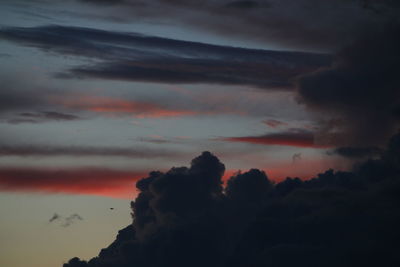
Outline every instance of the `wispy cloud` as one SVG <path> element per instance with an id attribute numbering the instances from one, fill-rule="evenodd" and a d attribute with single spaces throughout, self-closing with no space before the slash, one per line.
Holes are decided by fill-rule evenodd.
<path id="1" fill-rule="evenodd" d="M 91 111 L 93 112 L 105 114 L 122 114 L 131 115 L 138 118 L 152 118 L 177 117 L 195 115 L 201 113 L 192 110 L 175 108 L 164 107 L 162 104 L 140 101 L 129 100 L 111 97 L 99 96 L 81 96 L 76 98 L 53 98 L 53 101 L 59 104 L 71 109 Z"/>
<path id="2" fill-rule="evenodd" d="M 274 133 L 270 133 L 262 135 L 247 136 L 233 137 L 227 137 L 219 138 L 219 140 L 234 142 L 250 143 L 254 144 L 269 145 L 273 145 L 288 146 L 308 148 L 325 148 L 328 146 L 320 145 L 315 142 L 314 134 L 309 131 L 301 129 L 293 129 L 287 131 Z"/>
<path id="3" fill-rule="evenodd" d="M 57 75 L 60 77 L 93 78 L 170 83 L 206 83 L 232 85 L 246 85 L 274 89 L 289 89 L 292 85 L 292 79 L 301 74 L 326 66 L 330 63 L 330 56 L 325 55 L 299 52 L 286 52 L 238 48 L 162 38 L 134 33 L 116 32 L 77 27 L 54 26 L 28 28 L 14 27 L 0 29 L 0 38 L 40 49 L 65 55 L 72 55 L 99 59 L 98 63 L 88 66 L 75 67 L 64 73 Z"/>
<path id="4" fill-rule="evenodd" d="M 55 146 L 21 145 L 10 146 L 8 145 L 0 145 L 0 156 L 40 157 L 69 156 L 92 156 L 115 157 L 140 158 L 168 158 L 182 156 L 182 152 L 174 150 L 158 149 L 153 149 L 142 147 L 131 147 L 133 148 L 116 147 L 74 146 Z"/>

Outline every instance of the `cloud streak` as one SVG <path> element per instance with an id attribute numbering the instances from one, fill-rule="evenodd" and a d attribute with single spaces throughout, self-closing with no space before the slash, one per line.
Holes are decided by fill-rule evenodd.
<path id="1" fill-rule="evenodd" d="M 30 123 L 41 123 L 53 121 L 70 121 L 81 120 L 82 118 L 76 115 L 65 113 L 58 112 L 54 111 L 43 111 L 41 112 L 24 112 L 16 114 L 16 116 L 6 120 L 6 122 L 11 124 Z"/>
<path id="2" fill-rule="evenodd" d="M 64 106 L 67 108 L 79 110 L 89 111 L 101 114 L 122 114 L 131 115 L 138 118 L 159 118 L 172 117 L 193 116 L 202 113 L 187 109 L 171 108 L 166 107 L 161 104 L 141 101 L 130 100 L 118 98 L 102 96 L 79 96 L 72 98 L 53 98 L 54 102 Z"/>
<path id="3" fill-rule="evenodd" d="M 169 150 L 142 148 L 129 148 L 115 147 L 75 146 L 45 146 L 23 145 L 18 145 L 12 146 L 2 145 L 0 148 L 0 156 L 40 157 L 68 156 L 77 157 L 97 156 L 106 157 L 116 157 L 139 158 L 166 158 L 183 156 L 181 152 Z"/>
<path id="4" fill-rule="evenodd" d="M 91 168 L 67 169 L 58 169 L 16 168 L 0 168 L 0 191 L 13 192 L 59 193 L 72 194 L 83 194 L 123 198 L 127 198 L 132 196 L 135 182 L 141 177 L 145 176 L 145 172 L 125 171 L 109 169 Z"/>
<path id="5" fill-rule="evenodd" d="M 313 133 L 309 131 L 300 129 L 293 129 L 295 130 L 267 134 L 263 135 L 248 136 L 234 137 L 223 137 L 218 140 L 233 142 L 246 143 L 266 145 L 270 145 L 289 146 L 307 148 L 324 148 L 328 147 L 317 143 Z"/>
<path id="6" fill-rule="evenodd" d="M 126 0 L 115 2 L 107 8 L 92 5 L 91 10 L 103 15 L 105 19 L 130 21 L 139 18 L 144 20 L 173 23 L 181 26 L 204 30 L 215 34 L 248 40 L 283 46 L 292 48 L 313 50 L 318 49 L 329 50 L 335 50 L 359 37 L 361 33 L 374 29 L 381 29 L 387 22 L 398 21 L 399 5 L 394 0 L 371 1 L 367 0 L 327 1 L 322 4 L 318 1 L 312 0 L 300 0 L 294 2 L 290 0 L 260 0 L 242 1 L 228 0 L 214 1 L 210 0 L 200 1 L 189 0 L 185 1 L 155 0 L 144 1 Z M 93 4 L 98 2 L 93 0 L 87 1 L 80 1 Z M 103 3 L 112 1 L 99 1 Z"/>
<path id="7" fill-rule="evenodd" d="M 204 83 L 234 85 L 246 85 L 264 88 L 281 89 L 290 89 L 294 77 L 328 65 L 331 59 L 329 55 L 297 52 L 288 52 L 248 49 L 214 45 L 156 37 L 133 33 L 117 32 L 78 27 L 56 26 L 43 26 L 30 28 L 12 27 L 0 29 L 0 38 L 6 40 L 52 52 L 64 55 L 72 55 L 93 58 L 99 61 L 93 65 L 76 67 L 65 73 L 60 73 L 57 77 L 72 78 L 99 78 L 103 79 L 137 81 L 169 83 Z"/>

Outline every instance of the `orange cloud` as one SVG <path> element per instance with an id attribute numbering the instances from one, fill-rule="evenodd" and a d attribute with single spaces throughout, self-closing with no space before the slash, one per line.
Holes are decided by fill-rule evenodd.
<path id="1" fill-rule="evenodd" d="M 132 114 L 138 118 L 151 118 L 174 117 L 188 116 L 198 114 L 194 111 L 181 109 L 171 109 L 158 104 L 138 101 L 126 100 L 118 98 L 95 96 L 79 96 L 72 99 L 56 99 L 55 101 L 69 108 L 91 111 L 101 113 L 119 113 Z"/>

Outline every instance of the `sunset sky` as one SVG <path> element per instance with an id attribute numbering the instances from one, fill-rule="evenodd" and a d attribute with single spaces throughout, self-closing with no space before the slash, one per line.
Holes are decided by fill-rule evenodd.
<path id="1" fill-rule="evenodd" d="M 386 1 L 376 6 L 364 1 L 271 0 L 267 1 L 193 1 L 73 0 L 69 1 L 27 0 L 0 0 L 0 267 L 24 267 L 27 259 L 30 267 L 47 267 L 58 266 L 75 255 L 87 260 L 113 240 L 117 231 L 131 222 L 129 202 L 136 195 L 135 182 L 152 170 L 164 171 L 173 166 L 184 166 L 203 151 L 211 151 L 226 165 L 226 179 L 236 171 L 257 168 L 264 170 L 270 179 L 280 181 L 288 176 L 308 179 L 327 169 L 348 170 L 353 163 L 378 150 L 394 132 L 397 124 L 390 120 L 383 120 L 398 104 L 397 91 L 381 95 L 380 100 L 363 85 L 367 92 L 360 97 L 360 92 L 348 93 L 345 78 L 337 78 L 344 93 L 333 93 L 323 83 L 330 71 L 337 71 L 340 75 L 349 69 L 360 67 L 342 49 L 362 37 L 369 30 L 382 28 L 393 15 L 395 2 Z M 381 100 L 388 104 L 384 107 L 374 104 Z M 351 63 L 342 68 L 343 57 Z M 351 154 L 355 146 L 359 154 Z M 372 115 L 371 110 L 380 110 Z M 326 89 L 326 96 L 320 91 Z"/>

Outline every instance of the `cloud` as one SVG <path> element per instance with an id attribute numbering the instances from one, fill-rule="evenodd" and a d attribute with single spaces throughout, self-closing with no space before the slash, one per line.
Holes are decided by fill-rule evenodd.
<path id="1" fill-rule="evenodd" d="M 269 145 L 292 146 L 297 147 L 304 147 L 321 148 L 325 148 L 326 146 L 318 144 L 315 139 L 314 134 L 310 131 L 302 129 L 290 129 L 292 130 L 282 132 L 272 133 L 267 134 L 263 135 L 250 136 L 232 137 L 227 137 L 219 138 L 219 140 L 233 142 L 250 143 L 254 144 Z"/>
<path id="2" fill-rule="evenodd" d="M 96 58 L 99 62 L 89 66 L 79 66 L 71 69 L 65 73 L 57 74 L 62 78 L 99 78 L 103 79 L 137 81 L 169 83 L 205 83 L 231 85 L 246 85 L 264 88 L 279 89 L 287 89 L 291 87 L 293 78 L 299 75 L 330 64 L 330 55 L 295 52 L 289 52 L 248 49 L 214 45 L 149 36 L 132 33 L 106 31 L 87 28 L 59 26 L 44 26 L 30 28 L 12 27 L 0 29 L 0 38 L 21 44 L 60 54 Z"/>
<path id="3" fill-rule="evenodd" d="M 260 2 L 256 1 L 245 0 L 241 0 L 239 1 L 233 1 L 227 4 L 226 6 L 231 8 L 246 9 L 256 8 L 260 8 Z"/>
<path id="4" fill-rule="evenodd" d="M 0 191 L 13 192 L 54 193 L 79 194 L 83 194 L 104 196 L 122 198 L 126 198 L 132 196 L 135 181 L 145 176 L 145 172 L 125 171 L 109 169 L 93 168 L 65 169 L 50 169 L 28 168 L 6 168 L 2 167 L 0 170 Z"/>
<path id="5" fill-rule="evenodd" d="M 339 147 L 330 152 L 327 153 L 332 154 L 336 154 L 344 157 L 351 158 L 357 158 L 372 157 L 376 157 L 380 155 L 381 155 L 382 151 L 383 150 L 377 147 Z"/>
<path id="6" fill-rule="evenodd" d="M 302 154 L 300 153 L 294 153 L 292 156 L 292 164 L 295 164 L 297 160 L 301 160 L 302 158 Z"/>
<path id="7" fill-rule="evenodd" d="M 114 22 L 119 21 L 130 22 L 139 20 L 160 23 L 166 23 L 190 29 L 206 31 L 219 36 L 223 35 L 229 37 L 288 48 L 306 50 L 335 50 L 359 37 L 362 33 L 374 29 L 381 29 L 387 22 L 398 21 L 399 7 L 393 0 L 373 1 L 348 0 L 344 1 L 326 1 L 322 4 L 317 0 L 300 0 L 294 2 L 290 0 L 270 0 L 244 1 L 226 0 L 216 1 L 208 0 L 204 1 L 156 0 L 143 1 L 128 0 L 115 2 L 107 8 L 103 5 L 97 8 L 93 5 L 91 11 L 99 16 Z"/>
<path id="8" fill-rule="evenodd" d="M 5 77 L 3 74 L 0 78 L 0 86 L 5 89 L 0 91 L 0 114 L 3 113 L 13 111 L 29 110 L 42 108 L 44 105 L 48 107 L 48 103 L 44 97 L 38 96 L 33 93 L 34 89 L 33 88 L 29 89 L 28 85 L 19 79 L 15 77 Z M 41 91 L 42 95 L 46 92 Z M 32 87 L 35 85 L 31 85 Z"/>
<path id="9" fill-rule="evenodd" d="M 398 77 L 398 63 L 400 59 L 398 48 L 400 44 L 400 26 L 396 25 L 388 25 L 384 31 L 371 33 L 341 51 L 337 56 L 331 67 L 321 69 L 315 72 L 302 76 L 298 83 L 298 90 L 300 101 L 320 116 L 320 137 L 325 137 L 326 141 L 338 146 L 357 146 L 364 147 L 384 145 L 390 136 L 396 132 L 400 122 L 396 112 L 400 107 L 400 83 Z"/>
<path id="10" fill-rule="evenodd" d="M 60 222 L 62 227 L 68 227 L 74 223 L 79 220 L 83 220 L 83 219 L 80 215 L 76 213 L 69 216 L 65 218 L 62 218 L 64 217 L 56 213 L 49 219 L 50 224 L 51 223 L 55 221 L 56 221 Z"/>
<path id="11" fill-rule="evenodd" d="M 62 217 L 56 213 L 54 213 L 54 214 L 49 220 L 50 223 L 54 221 L 58 220 Z"/>
<path id="12" fill-rule="evenodd" d="M 0 74 L 0 85 L 3 89 L 0 93 L 0 122 L 13 124 L 30 123 L 61 122 L 80 120 L 84 119 L 77 115 L 65 111 L 65 109 L 61 108 L 50 101 L 51 97 L 54 95 L 65 97 L 66 93 L 55 90 L 56 89 L 50 90 L 42 84 L 37 83 L 36 79 L 32 79 L 32 74 L 24 73 L 20 74 L 18 77 L 13 73 L 5 73 Z"/>
<path id="13" fill-rule="evenodd" d="M 265 172 L 255 169 L 233 174 L 224 190 L 221 185 L 225 167 L 212 153 L 204 152 L 192 161 L 189 167 L 175 167 L 166 172 L 153 172 L 135 184 L 140 193 L 132 203 L 133 223 L 119 231 L 116 240 L 88 262 L 75 258 L 71 259 L 64 267 L 93 266 L 187 266 L 189 261 L 192 267 L 209 266 L 215 267 L 228 266 L 238 267 L 251 266 L 343 266 L 394 266 L 400 263 L 397 251 L 400 217 L 398 213 L 400 182 L 399 156 L 400 148 L 400 134 L 392 138 L 384 157 L 362 163 L 352 173 L 328 170 L 307 181 L 296 178 L 288 178 L 279 183 L 272 183 Z"/>
<path id="14" fill-rule="evenodd" d="M 121 114 L 132 115 L 137 118 L 162 118 L 171 117 L 192 116 L 200 114 L 202 112 L 197 112 L 193 110 L 166 107 L 161 104 L 149 102 L 137 101 L 111 97 L 99 96 L 77 96 L 79 97 L 62 98 L 52 97 L 53 101 L 69 109 L 82 110 L 106 114 L 108 113 L 113 114 Z"/>
<path id="15" fill-rule="evenodd" d="M 263 123 L 272 128 L 277 128 L 281 126 L 285 126 L 288 124 L 285 122 L 273 119 L 271 119 L 263 121 Z"/>
<path id="16" fill-rule="evenodd" d="M 71 121 L 78 120 L 82 119 L 82 118 L 76 115 L 65 113 L 58 112 L 54 111 L 43 111 L 41 112 L 25 112 L 19 113 L 15 116 L 12 118 L 6 120 L 6 122 L 11 124 L 30 123 L 40 123 L 52 121 Z"/>
<path id="17" fill-rule="evenodd" d="M 66 218 L 65 219 L 63 224 L 61 225 L 64 227 L 68 227 L 77 221 L 82 220 L 84 219 L 80 216 L 81 215 L 75 213 L 71 215 Z"/>
<path id="18" fill-rule="evenodd" d="M 110 147 L 78 146 L 52 146 L 18 145 L 11 146 L 5 145 L 0 145 L 0 156 L 40 157 L 70 156 L 77 157 L 99 156 L 106 157 L 116 157 L 139 158 L 168 158 L 182 156 L 181 152 L 169 150 L 157 149 L 156 150 L 142 147 L 133 148 L 117 147 Z"/>
<path id="19" fill-rule="evenodd" d="M 96 5 L 118 5 L 126 3 L 126 1 L 124 0 L 76 0 L 85 3 Z"/>

